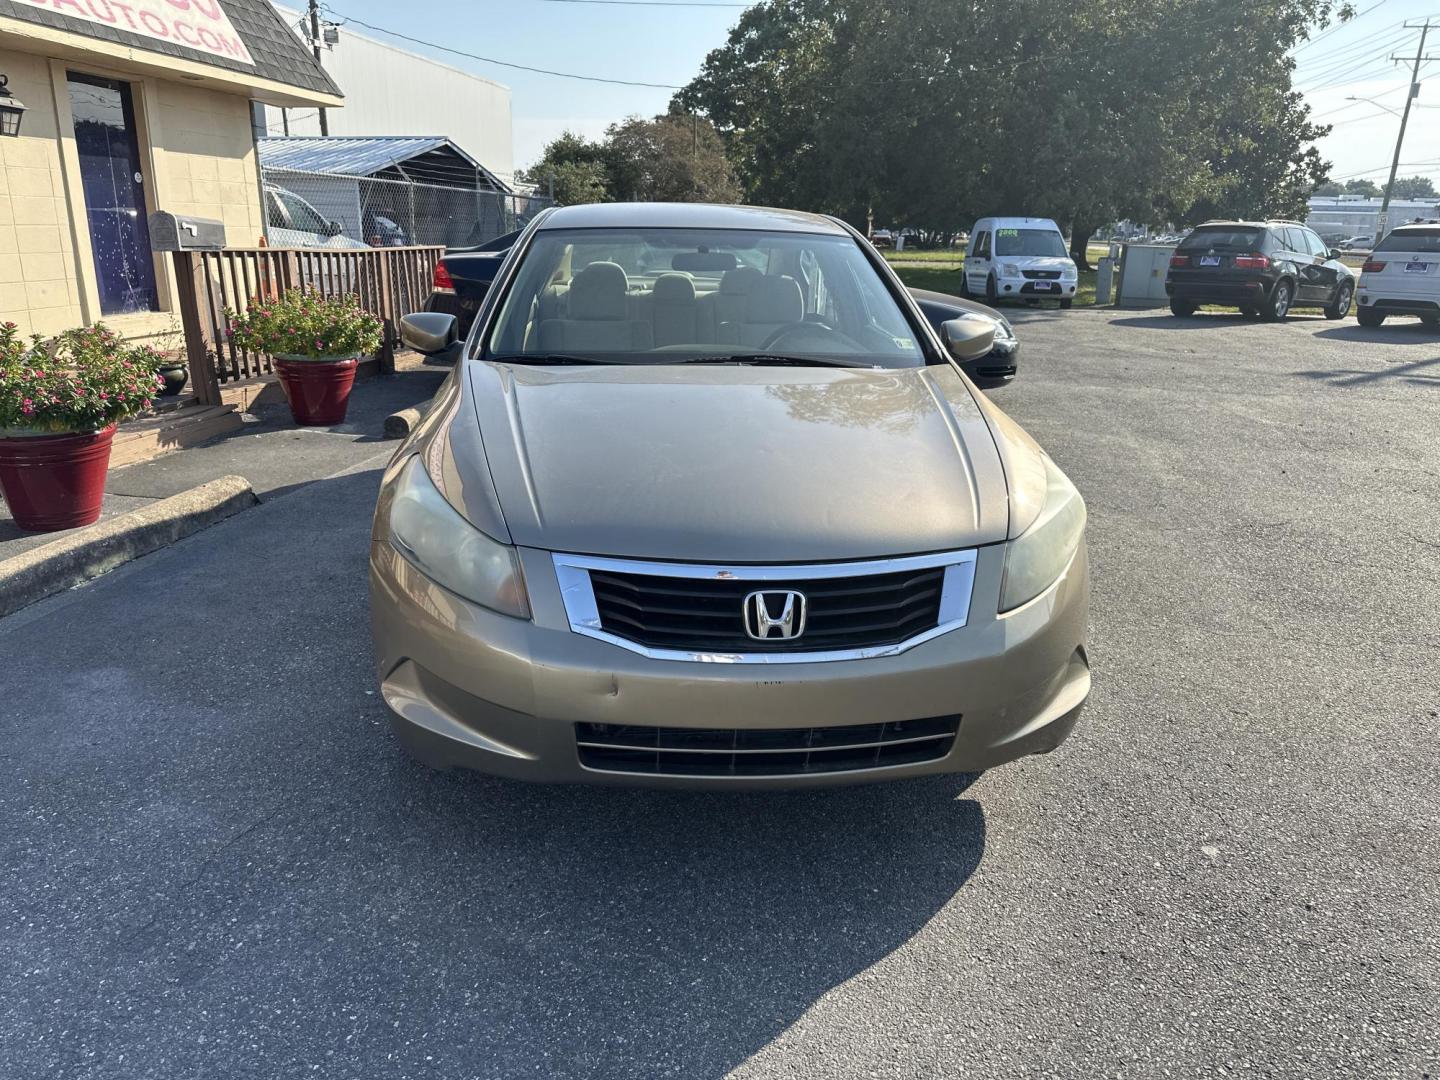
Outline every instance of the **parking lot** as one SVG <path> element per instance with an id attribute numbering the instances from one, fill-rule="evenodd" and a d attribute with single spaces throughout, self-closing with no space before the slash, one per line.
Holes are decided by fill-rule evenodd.
<path id="1" fill-rule="evenodd" d="M 522 786 L 471 775 L 430 773 L 402 756 L 387 729 L 370 668 L 364 575 L 369 516 L 386 445 L 360 467 L 286 495 L 0 624 L 7 683 L 0 699 L 0 1075 L 7 1077 L 745 1077 L 1435 1076 L 1440 1068 L 1440 674 L 1440 339 L 1411 320 L 1372 330 L 1301 314 L 1280 325 L 1218 315 L 1008 309 L 1023 345 L 1019 380 L 993 394 L 1065 467 L 1089 502 L 1094 693 L 1078 732 L 1060 751 L 983 775 L 804 793 L 725 795 Z"/>

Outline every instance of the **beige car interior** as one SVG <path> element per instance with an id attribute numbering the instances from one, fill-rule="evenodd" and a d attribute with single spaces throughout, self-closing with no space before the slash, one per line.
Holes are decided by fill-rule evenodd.
<path id="1" fill-rule="evenodd" d="M 800 284 L 789 275 L 768 275 L 753 267 L 730 268 L 717 277 L 671 270 L 633 284 L 622 266 L 612 261 L 591 262 L 564 281 L 570 269 L 566 261 L 534 304 L 525 335 L 525 351 L 565 353 L 580 351 L 624 351 L 687 345 L 732 345 L 758 349 L 780 330 L 804 322 L 806 304 Z"/>

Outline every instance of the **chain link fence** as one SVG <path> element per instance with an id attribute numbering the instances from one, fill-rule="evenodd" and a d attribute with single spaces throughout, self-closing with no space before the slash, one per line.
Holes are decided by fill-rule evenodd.
<path id="1" fill-rule="evenodd" d="M 267 243 L 274 247 L 320 247 L 337 248 L 439 245 L 449 248 L 472 247 L 524 226 L 536 214 L 551 202 L 548 198 L 400 180 L 368 178 L 340 174 L 261 168 L 267 226 Z"/>

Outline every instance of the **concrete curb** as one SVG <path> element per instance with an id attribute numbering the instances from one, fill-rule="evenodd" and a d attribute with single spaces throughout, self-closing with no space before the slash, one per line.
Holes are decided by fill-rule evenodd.
<path id="1" fill-rule="evenodd" d="M 200 485 L 136 510 L 69 533 L 61 539 L 0 561 L 0 617 L 7 616 L 54 593 L 79 585 L 258 503 L 248 480 L 232 474 Z"/>

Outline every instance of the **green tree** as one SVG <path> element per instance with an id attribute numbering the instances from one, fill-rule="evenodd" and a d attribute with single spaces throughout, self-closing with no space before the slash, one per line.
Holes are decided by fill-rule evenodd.
<path id="1" fill-rule="evenodd" d="M 1340 183 L 1333 181 L 1327 181 L 1316 186 L 1312 193 L 1316 197 L 1336 197 L 1343 193 L 1343 188 Z"/>
<path id="2" fill-rule="evenodd" d="M 1344 194 L 1356 195 L 1367 198 L 1380 198 L 1383 193 L 1381 188 L 1375 181 L 1367 179 L 1351 179 L 1344 184 Z"/>
<path id="3" fill-rule="evenodd" d="M 1070 227 L 1077 255 L 1097 224 L 1119 218 L 1154 222 L 1200 214 L 1208 205 L 1252 213 L 1294 213 L 1326 171 L 1310 144 L 1327 130 L 1308 122 L 1308 109 L 1291 87 L 1289 51 L 1313 27 L 1349 10 L 1329 0 L 1280 0 L 1267 6 L 1198 4 L 1190 0 L 1083 0 L 1047 7 L 1042 20 L 1026 4 L 987 0 L 765 0 L 744 12 L 725 46 L 709 54 L 698 76 L 676 96 L 675 105 L 710 116 L 727 141 L 751 199 L 842 214 L 858 225 L 872 209 L 877 223 L 944 229 L 966 226 L 985 213 L 1013 212 L 1051 216 Z"/>
<path id="4" fill-rule="evenodd" d="M 1414 200 L 1440 198 L 1433 182 L 1428 176 L 1413 176 L 1411 177 L 1397 177 L 1392 189 L 1392 198 Z"/>
<path id="5" fill-rule="evenodd" d="M 724 143 L 709 120 L 673 113 L 648 120 L 633 116 L 608 128 L 604 152 L 611 191 L 620 199 L 647 201 L 692 202 L 737 202 L 743 195 L 727 156 Z"/>
<path id="6" fill-rule="evenodd" d="M 591 141 L 568 130 L 546 147 L 539 161 L 517 175 L 524 182 L 533 184 L 544 193 L 553 185 L 556 202 L 562 205 L 622 200 L 735 202 L 743 195 L 726 154 L 725 144 L 709 120 L 671 113 L 650 119 L 631 117 L 608 128 L 604 141 Z"/>
<path id="7" fill-rule="evenodd" d="M 611 201 L 613 197 L 607 165 L 605 146 L 566 130 L 562 135 L 547 145 L 540 159 L 528 169 L 518 171 L 517 176 L 522 182 L 535 185 L 538 191 L 548 194 L 552 189 L 557 203 L 563 205 Z"/>

